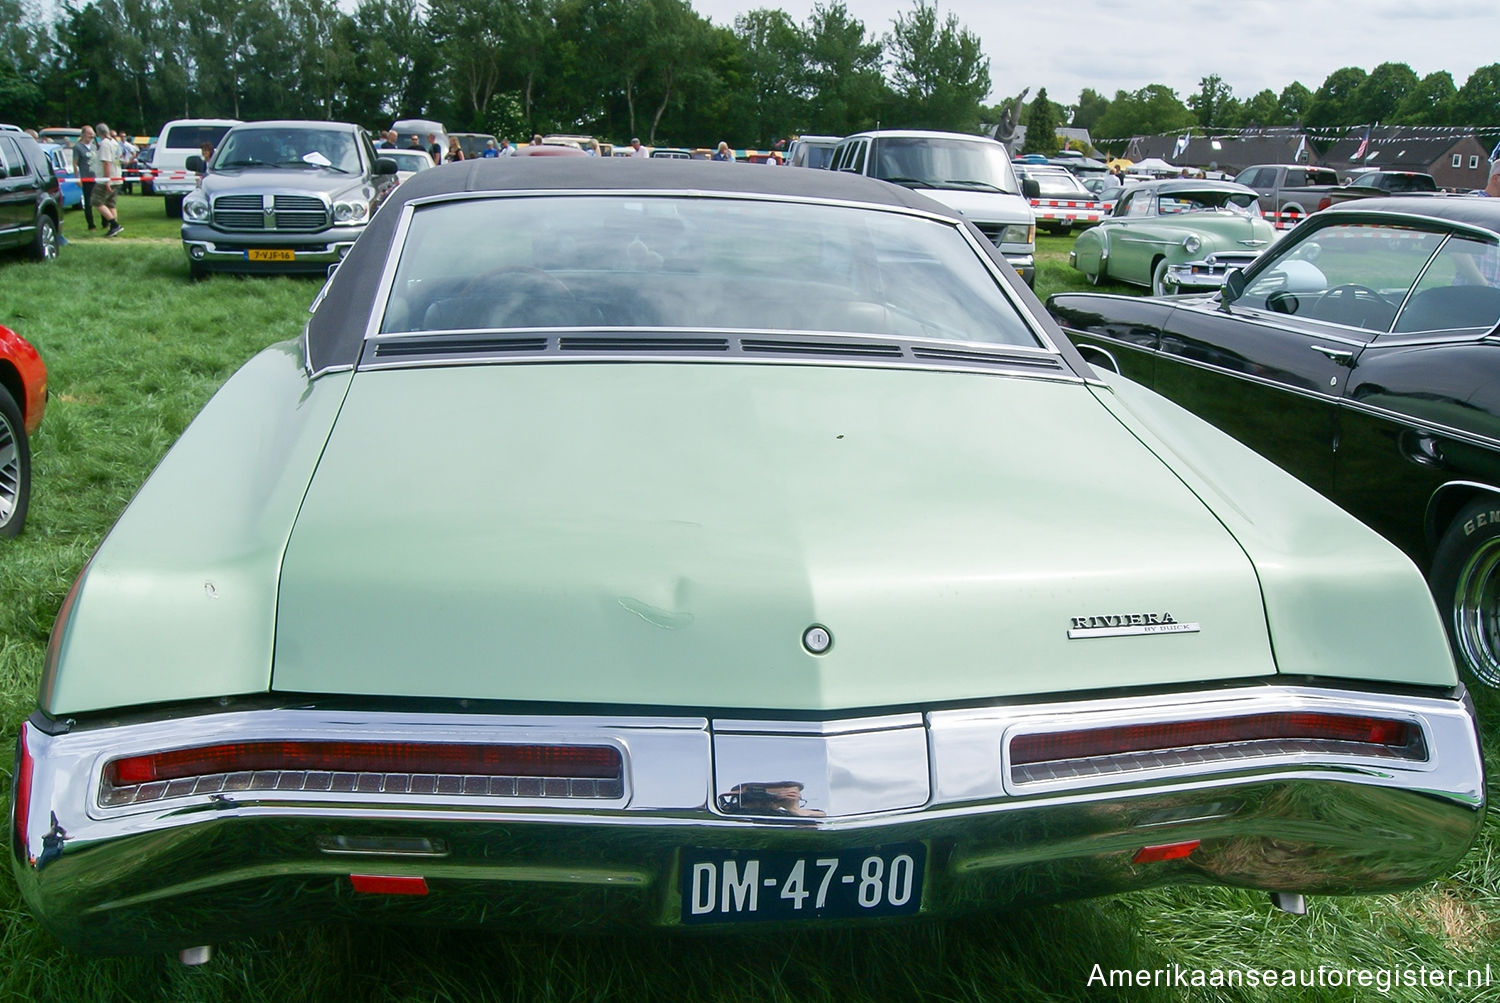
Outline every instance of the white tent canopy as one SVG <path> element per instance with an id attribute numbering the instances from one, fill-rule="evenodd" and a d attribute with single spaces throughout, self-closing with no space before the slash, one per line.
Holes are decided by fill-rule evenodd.
<path id="1" fill-rule="evenodd" d="M 1176 173 L 1181 169 L 1159 158 L 1148 158 L 1137 162 L 1131 166 L 1130 171 L 1138 173 Z"/>

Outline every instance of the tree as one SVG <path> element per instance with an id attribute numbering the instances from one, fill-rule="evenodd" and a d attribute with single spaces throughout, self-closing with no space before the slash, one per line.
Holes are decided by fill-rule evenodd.
<path id="1" fill-rule="evenodd" d="M 444 79 L 452 91 L 446 96 L 457 120 L 445 124 L 479 126 L 487 120 L 490 102 L 500 88 L 505 60 L 505 28 L 512 5 L 503 0 L 429 0 L 426 26 L 440 65 L 445 67 Z"/>
<path id="2" fill-rule="evenodd" d="M 1242 123 L 1247 126 L 1272 126 L 1290 124 L 1281 115 L 1276 94 L 1268 88 L 1259 92 L 1245 101 L 1241 108 Z"/>
<path id="3" fill-rule="evenodd" d="M 1367 79 L 1367 73 L 1360 67 L 1345 67 L 1332 72 L 1313 96 L 1304 115 L 1304 124 L 1312 128 L 1345 126 L 1372 120 L 1358 117 L 1358 91 Z"/>
<path id="4" fill-rule="evenodd" d="M 1391 121 L 1403 124 L 1424 125 L 1439 125 L 1452 124 L 1461 120 L 1450 111 L 1458 91 L 1448 71 L 1437 71 L 1423 78 L 1415 87 L 1411 88 L 1391 117 Z"/>
<path id="5" fill-rule="evenodd" d="M 845 135 L 873 126 L 881 109 L 890 106 L 892 94 L 882 74 L 884 48 L 880 40 L 869 36 L 863 23 L 849 14 L 842 0 L 815 4 L 803 28 L 807 59 L 805 79 L 808 90 L 808 130 L 820 134 Z"/>
<path id="6" fill-rule="evenodd" d="M 1313 97 L 1312 92 L 1299 82 L 1294 82 L 1282 90 L 1278 98 L 1279 119 L 1284 124 L 1293 124 L 1302 122 Z"/>
<path id="7" fill-rule="evenodd" d="M 1061 117 L 1058 107 L 1048 99 L 1045 86 L 1038 91 L 1035 98 L 1030 104 L 1026 113 L 1026 134 L 1022 153 L 1038 153 L 1048 156 L 1056 154 L 1059 148 L 1057 130 L 1061 123 Z"/>
<path id="8" fill-rule="evenodd" d="M 1457 121 L 1483 126 L 1492 126 L 1500 122 L 1500 62 L 1474 70 L 1454 97 L 1452 103 L 1452 111 Z"/>
<path id="9" fill-rule="evenodd" d="M 972 131 L 977 127 L 981 102 L 990 89 L 989 64 L 977 36 L 963 27 L 952 12 L 940 21 L 936 1 L 916 0 L 916 6 L 905 15 L 897 14 L 886 44 L 892 61 L 891 82 L 900 102 L 897 113 L 906 125 L 957 131 Z"/>
<path id="10" fill-rule="evenodd" d="M 1216 73 L 1200 79 L 1200 91 L 1187 99 L 1187 104 L 1196 116 L 1198 124 L 1205 129 L 1226 126 L 1230 106 L 1235 103 L 1231 89 Z"/>
<path id="11" fill-rule="evenodd" d="M 786 131 L 803 132 L 809 116 L 807 84 L 806 80 L 809 42 L 804 33 L 783 10 L 761 8 L 735 18 L 734 31 L 743 49 L 748 92 L 745 96 L 752 115 L 752 128 L 756 146 Z"/>
<path id="12" fill-rule="evenodd" d="M 1134 136 L 1176 131 L 1194 125 L 1194 114 L 1178 99 L 1174 91 L 1164 85 L 1152 84 L 1133 92 L 1118 91 L 1095 130 L 1103 137 L 1119 139 Z"/>
<path id="13" fill-rule="evenodd" d="M 1376 67 L 1354 93 L 1351 121 L 1364 122 L 1379 122 L 1390 121 L 1401 103 L 1410 92 L 1418 86 L 1418 78 L 1407 64 L 1386 62 Z"/>
<path id="14" fill-rule="evenodd" d="M 1089 88 L 1084 88 L 1081 92 L 1072 116 L 1071 125 L 1076 128 L 1092 130 L 1109 107 L 1109 99 Z"/>

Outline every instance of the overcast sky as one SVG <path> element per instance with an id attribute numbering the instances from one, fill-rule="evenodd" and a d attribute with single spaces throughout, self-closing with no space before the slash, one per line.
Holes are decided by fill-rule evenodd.
<path id="1" fill-rule="evenodd" d="M 1117 90 L 1133 91 L 1152 83 L 1166 83 L 1182 99 L 1197 91 L 1200 79 L 1216 72 L 1242 101 L 1267 87 L 1277 94 L 1294 80 L 1315 91 L 1332 70 L 1351 65 L 1368 71 L 1383 62 L 1405 62 L 1420 76 L 1446 69 L 1460 88 L 1473 70 L 1500 60 L 1500 0 L 1164 0 L 1160 2 L 1125 0 L 939 0 L 940 17 L 950 12 L 979 37 L 990 64 L 993 102 L 1045 86 L 1052 101 L 1071 105 L 1086 86 L 1112 98 Z M 800 24 L 806 20 L 814 1 L 689 0 L 698 14 L 729 27 L 738 13 L 759 7 L 781 8 Z M 846 9 L 874 35 L 888 34 L 894 15 L 912 10 L 916 0 L 845 0 Z"/>

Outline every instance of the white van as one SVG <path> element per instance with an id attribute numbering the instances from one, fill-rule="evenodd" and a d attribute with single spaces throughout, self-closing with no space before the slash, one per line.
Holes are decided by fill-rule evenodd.
<path id="1" fill-rule="evenodd" d="M 198 184 L 198 176 L 186 169 L 186 159 L 191 156 L 200 156 L 203 143 L 215 147 L 232 126 L 238 124 L 240 120 L 228 119 L 181 119 L 167 122 L 158 133 L 152 148 L 151 166 L 159 172 L 154 181 L 154 192 L 164 196 L 166 217 L 181 218 L 181 208 L 184 197 L 196 189 Z"/>
<path id="2" fill-rule="evenodd" d="M 903 130 L 883 130 L 859 133 L 845 138 L 834 153 L 830 168 L 899 183 L 947 205 L 971 220 L 998 249 L 1029 286 L 1035 283 L 1035 222 L 1030 202 L 1037 183 L 1019 181 L 1004 145 L 988 137 L 946 132 Z"/>

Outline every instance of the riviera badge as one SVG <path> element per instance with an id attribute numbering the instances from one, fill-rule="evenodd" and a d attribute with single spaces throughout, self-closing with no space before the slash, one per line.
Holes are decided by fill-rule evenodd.
<path id="1" fill-rule="evenodd" d="M 1169 613 L 1127 614 L 1071 617 L 1068 639 L 1153 634 L 1188 633 L 1200 631 L 1200 624 L 1179 622 Z"/>

